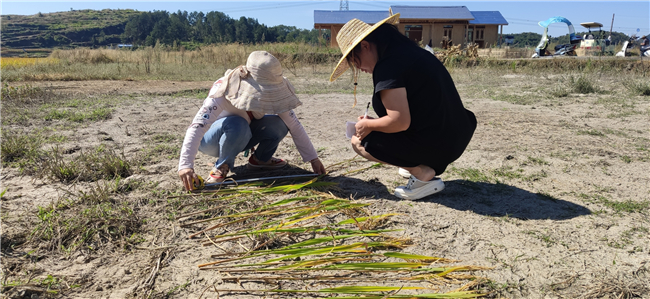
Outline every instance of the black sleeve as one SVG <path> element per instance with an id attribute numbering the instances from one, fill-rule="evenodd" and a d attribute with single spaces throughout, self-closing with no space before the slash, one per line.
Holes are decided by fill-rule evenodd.
<path id="1" fill-rule="evenodd" d="M 396 56 L 388 57 L 376 65 L 376 69 L 373 73 L 373 79 L 375 87 L 374 93 L 378 93 L 383 90 L 393 89 L 397 88 L 406 87 L 406 83 L 404 79 L 404 62 L 397 59 L 398 55 L 394 55 Z"/>

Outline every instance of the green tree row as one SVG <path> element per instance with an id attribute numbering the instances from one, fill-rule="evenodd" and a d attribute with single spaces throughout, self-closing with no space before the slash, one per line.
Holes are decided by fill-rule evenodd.
<path id="1" fill-rule="evenodd" d="M 158 42 L 166 44 L 179 44 L 183 42 L 204 43 L 231 43 L 292 42 L 297 41 L 309 43 L 318 43 L 320 33 L 315 29 L 310 30 L 299 29 L 294 26 L 281 25 L 270 27 L 259 23 L 257 19 L 242 17 L 236 20 L 221 12 L 213 11 L 207 13 L 180 11 L 173 13 L 162 11 L 144 12 L 140 14 L 131 16 L 126 23 L 121 39 L 123 43 L 130 43 L 137 45 L 153 46 Z"/>

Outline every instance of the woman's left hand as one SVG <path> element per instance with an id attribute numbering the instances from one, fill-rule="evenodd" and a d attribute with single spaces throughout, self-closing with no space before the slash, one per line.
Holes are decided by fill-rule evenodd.
<path id="1" fill-rule="evenodd" d="M 320 175 L 325 174 L 326 172 L 324 165 L 322 163 L 319 158 L 317 158 L 310 161 L 311 164 L 314 172 Z"/>

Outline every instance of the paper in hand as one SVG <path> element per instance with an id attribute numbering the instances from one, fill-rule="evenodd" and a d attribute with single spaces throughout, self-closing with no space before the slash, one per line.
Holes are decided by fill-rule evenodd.
<path id="1" fill-rule="evenodd" d="M 346 137 L 349 139 L 351 139 L 354 134 L 355 136 L 356 132 L 356 126 L 355 128 L 356 122 L 352 122 L 348 121 L 346 123 Z"/>

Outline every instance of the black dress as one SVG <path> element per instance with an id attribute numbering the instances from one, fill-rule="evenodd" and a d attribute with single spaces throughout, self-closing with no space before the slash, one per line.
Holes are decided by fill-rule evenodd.
<path id="1" fill-rule="evenodd" d="M 412 122 L 407 130 L 395 133 L 372 132 L 363 139 L 362 144 L 367 152 L 381 161 L 400 167 L 414 167 L 422 164 L 433 168 L 438 176 L 442 174 L 448 165 L 460 157 L 470 141 L 477 126 L 475 115 L 464 107 L 450 75 L 442 63 L 431 53 L 416 46 L 405 45 L 388 48 L 376 64 L 373 71 L 374 94 L 372 100 L 373 108 L 379 117 L 388 115 L 380 97 L 380 91 L 405 87 Z"/>

